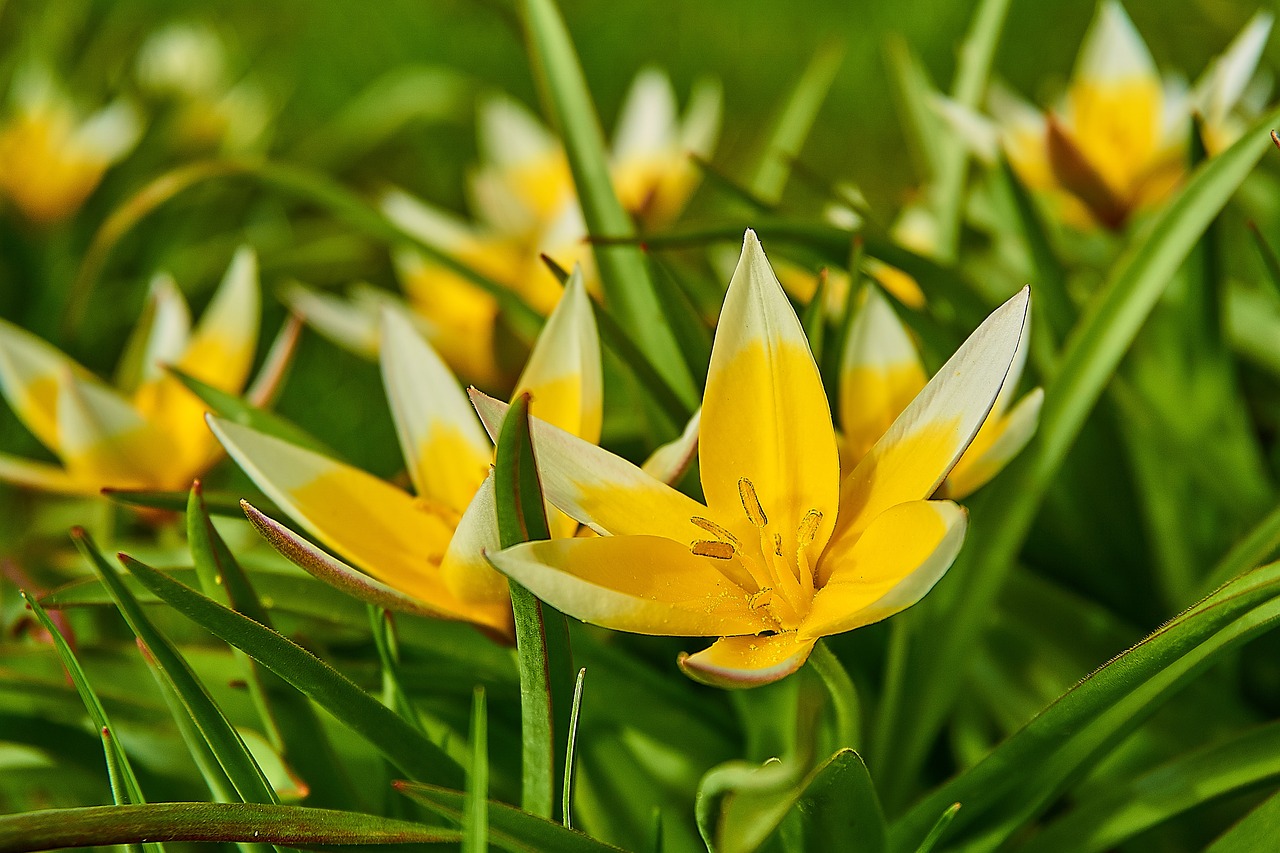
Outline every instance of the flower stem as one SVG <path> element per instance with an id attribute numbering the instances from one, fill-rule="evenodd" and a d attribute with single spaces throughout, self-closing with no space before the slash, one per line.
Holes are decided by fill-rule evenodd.
<path id="1" fill-rule="evenodd" d="M 810 666 L 820 678 L 827 689 L 832 701 L 838 746 L 857 749 L 861 741 L 860 731 L 861 715 L 860 704 L 855 685 L 842 664 L 821 638 L 815 646 L 809 660 Z"/>

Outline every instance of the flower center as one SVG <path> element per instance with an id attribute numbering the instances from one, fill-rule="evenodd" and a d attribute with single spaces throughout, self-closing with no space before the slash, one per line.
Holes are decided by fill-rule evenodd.
<path id="1" fill-rule="evenodd" d="M 745 543 L 730 530 L 704 517 L 691 517 L 691 522 L 714 538 L 693 540 L 690 547 L 693 554 L 727 563 L 722 572 L 740 586 L 746 579 L 755 587 L 750 603 L 753 609 L 763 607 L 782 630 L 794 629 L 808 612 L 815 590 L 814 574 L 808 551 L 823 520 L 823 513 L 811 508 L 805 513 L 793 534 L 771 524 L 752 482 L 746 478 L 739 478 L 738 486 L 741 505 L 749 523 L 757 531 L 757 542 Z M 730 566 L 741 569 L 747 577 L 731 570 Z"/>

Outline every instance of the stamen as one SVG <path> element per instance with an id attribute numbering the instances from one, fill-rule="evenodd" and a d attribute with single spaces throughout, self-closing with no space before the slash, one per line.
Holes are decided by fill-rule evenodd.
<path id="1" fill-rule="evenodd" d="M 748 605 L 750 609 L 754 610 L 769 604 L 773 597 L 773 590 L 769 587 L 763 587 L 748 597 Z"/>
<path id="2" fill-rule="evenodd" d="M 740 549 L 740 543 L 733 533 L 726 528 L 706 518 L 694 516 L 690 518 L 691 523 L 716 537 L 719 541 L 731 543 L 735 549 Z"/>
<path id="3" fill-rule="evenodd" d="M 754 526 L 761 529 L 767 526 L 768 519 L 761 505 L 754 487 L 750 480 L 744 477 L 739 479 L 738 484 L 741 503 L 748 518 Z"/>
<path id="4" fill-rule="evenodd" d="M 813 542 L 823 519 L 823 514 L 815 509 L 810 509 L 801 520 L 797 532 L 797 544 L 801 549 Z"/>
<path id="5" fill-rule="evenodd" d="M 732 559 L 735 553 L 735 548 L 733 544 L 719 541 L 697 540 L 692 543 L 691 552 L 695 555 L 721 560 L 727 560 Z"/>

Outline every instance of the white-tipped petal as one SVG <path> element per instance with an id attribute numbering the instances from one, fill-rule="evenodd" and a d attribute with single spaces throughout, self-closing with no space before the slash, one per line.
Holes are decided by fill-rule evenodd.
<path id="1" fill-rule="evenodd" d="M 688 421 L 680 436 L 673 440 L 657 448 L 641 466 L 643 471 L 655 479 L 673 486 L 686 474 L 696 457 L 699 439 L 701 416 L 700 407 Z"/>
<path id="2" fill-rule="evenodd" d="M 1197 106 L 1211 122 L 1220 122 L 1225 119 L 1240 101 L 1255 73 L 1272 29 L 1274 17 L 1270 12 L 1259 11 L 1219 57 L 1214 60 L 1196 86 L 1193 95 Z"/>
<path id="3" fill-rule="evenodd" d="M 1154 61 L 1144 41 L 1121 4 L 1115 0 L 1104 0 L 1087 32 L 1078 57 L 1074 75 L 1077 80 L 1111 83 L 1143 78 L 1156 78 L 1158 74 Z"/>
<path id="4" fill-rule="evenodd" d="M 0 318 L 0 388 L 16 415 L 38 440 L 51 450 L 58 451 L 57 406 L 59 378 L 65 371 L 87 379 L 90 375 L 87 371 L 53 346 L 27 331 Z"/>
<path id="5" fill-rule="evenodd" d="M 368 358 L 376 357 L 379 345 L 378 314 L 374 307 L 313 290 L 297 283 L 290 283 L 281 290 L 280 296 L 285 305 L 315 331 L 339 346 Z"/>
<path id="6" fill-rule="evenodd" d="M 261 297 L 258 282 L 257 254 L 249 247 L 241 247 L 236 252 L 216 292 L 197 324 L 179 364 L 186 372 L 222 390 L 237 393 L 245 386 L 252 368 L 261 316 Z"/>
<path id="7" fill-rule="evenodd" d="M 677 141 L 677 112 L 675 92 L 667 75 L 657 68 L 649 67 L 637 74 L 623 102 L 613 142 L 612 151 L 615 162 L 635 157 L 650 157 L 667 153 Z"/>

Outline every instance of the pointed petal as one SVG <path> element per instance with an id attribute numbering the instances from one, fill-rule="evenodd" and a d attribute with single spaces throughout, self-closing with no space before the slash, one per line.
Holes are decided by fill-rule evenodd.
<path id="1" fill-rule="evenodd" d="M 178 488 L 190 473 L 182 469 L 176 459 L 176 448 L 169 436 L 151 427 L 131 404 L 113 390 L 65 372 L 58 378 L 57 414 L 58 453 L 67 469 L 75 478 L 97 483 L 99 487 L 135 488 L 169 486 Z"/>
<path id="2" fill-rule="evenodd" d="M 878 288 L 873 286 L 865 289 L 866 297 L 851 326 L 841 360 L 839 411 L 844 453 L 841 462 L 845 470 L 851 470 L 885 433 L 893 422 L 924 387 L 926 380 L 924 368 L 910 334 Z"/>
<path id="3" fill-rule="evenodd" d="M 342 347 L 357 354 L 370 358 L 376 357 L 378 350 L 378 323 L 377 314 L 373 308 L 352 300 L 347 300 L 311 289 L 296 283 L 290 283 L 281 289 L 280 296 L 283 303 L 309 326 L 324 337 Z"/>
<path id="4" fill-rule="evenodd" d="M 188 345 L 191 323 L 190 309 L 172 277 L 165 272 L 153 277 L 149 285 L 148 299 L 141 318 L 131 334 L 117 372 L 116 386 L 127 392 L 134 391 L 143 383 L 156 380 L 165 375 L 162 365 L 176 362 Z"/>
<path id="5" fill-rule="evenodd" d="M 767 518 L 773 519 L 784 538 L 792 535 L 807 512 L 815 509 L 823 518 L 812 542 L 816 553 L 825 544 L 838 508 L 839 466 L 835 438 L 824 388 L 802 327 L 771 269 L 755 234 L 747 230 L 741 259 L 729 286 L 713 346 L 703 407 L 700 448 L 701 479 L 708 504 L 721 517 L 744 518 L 742 481 L 749 481 Z"/>
<path id="6" fill-rule="evenodd" d="M 653 534 L 688 543 L 704 534 L 690 519 L 710 515 L 708 508 L 652 477 L 633 464 L 593 444 L 586 442 L 535 417 L 530 420 L 533 441 L 544 492 L 549 502 L 602 535 Z M 499 433 L 508 405 L 471 388 L 472 401 L 491 437 Z"/>
<path id="7" fill-rule="evenodd" d="M 492 472 L 490 472 L 463 513 L 441 564 L 441 571 L 444 582 L 460 601 L 483 603 L 500 602 L 506 604 L 509 600 L 506 579 L 492 567 L 485 555 L 499 551 L 501 547 L 498 532 L 498 521 Z"/>
<path id="8" fill-rule="evenodd" d="M 637 74 L 622 103 L 613 141 L 612 152 L 615 163 L 635 157 L 643 158 L 666 155 L 675 143 L 677 135 L 677 112 L 675 92 L 668 76 L 658 68 L 648 66 Z"/>
<path id="9" fill-rule="evenodd" d="M 964 454 L 948 476 L 942 491 L 945 496 L 959 500 L 968 496 L 991 480 L 1015 457 L 1023 450 L 1035 432 L 1043 399 L 1043 389 L 1037 388 L 1031 391 L 1006 415 L 994 422 L 989 418 Z"/>
<path id="10" fill-rule="evenodd" d="M 796 671 L 804 664 L 816 643 L 816 639 L 801 639 L 795 631 L 763 636 L 737 636 L 720 639 L 706 649 L 692 655 L 681 655 L 678 663 L 686 675 L 704 684 L 727 689 L 756 687 L 776 681 Z"/>
<path id="11" fill-rule="evenodd" d="M 933 378 L 841 485 L 838 537 L 857 536 L 876 517 L 895 504 L 924 499 L 934 493 L 974 437 L 990 411 L 1006 377 L 1020 341 L 1030 294 L 1025 288 L 990 315 Z"/>
<path id="12" fill-rule="evenodd" d="M 251 405 L 261 408 L 269 407 L 274 401 L 288 372 L 300 341 L 304 321 L 296 314 L 291 312 L 282 325 L 271 345 L 258 372 L 245 392 L 245 398 Z"/>
<path id="13" fill-rule="evenodd" d="M 696 82 L 687 107 L 680 131 L 680 144 L 683 150 L 704 158 L 710 157 L 719 135 L 723 105 L 723 89 L 719 81 L 703 79 Z"/>
<path id="14" fill-rule="evenodd" d="M 380 362 L 384 384 L 402 451 L 413 483 L 418 495 L 443 504 L 459 514 L 467 507 L 488 470 L 492 455 L 492 446 L 457 380 L 441 358 L 401 314 L 385 310 L 382 315 L 382 344 Z"/>
<path id="15" fill-rule="evenodd" d="M 454 526 L 434 509 L 391 485 L 363 471 L 233 423 L 210 416 L 209 426 L 232 458 L 276 505 L 281 507 L 312 536 L 376 578 L 415 598 L 457 614 L 467 611 L 447 590 L 438 569 Z"/>
<path id="16" fill-rule="evenodd" d="M 961 547 L 967 527 L 966 510 L 949 501 L 913 501 L 891 507 L 879 515 L 856 540 L 834 539 L 824 556 L 820 571 L 828 577 L 814 597 L 810 612 L 800 628 L 800 636 L 812 638 L 845 632 L 878 621 L 910 606 L 924 596 L 952 564 Z"/>
<path id="17" fill-rule="evenodd" d="M 505 96 L 491 96 L 480 105 L 478 118 L 480 151 L 484 159 L 504 167 L 525 165 L 560 152 L 560 143 L 533 113 L 520 102 Z"/>
<path id="18" fill-rule="evenodd" d="M 528 391 L 533 397 L 533 410 L 538 417 L 591 443 L 599 441 L 603 411 L 603 386 L 600 346 L 593 310 L 584 285 L 581 267 L 575 266 L 559 302 L 540 334 L 512 397 Z"/>
<path id="19" fill-rule="evenodd" d="M 241 501 L 241 506 L 250 522 L 276 551 L 314 577 L 360 600 L 391 610 L 439 618 L 458 619 L 460 614 L 434 606 L 432 602 L 419 600 L 406 595 L 394 587 L 381 583 L 327 553 L 287 527 L 262 513 L 246 501 Z"/>
<path id="20" fill-rule="evenodd" d="M 1115 0 L 1106 0 L 1101 5 L 1086 34 L 1079 53 L 1073 79 L 1102 83 L 1113 83 L 1142 78 L 1158 79 L 1158 73 L 1153 59 L 1141 36 L 1120 3 Z"/>
<path id="21" fill-rule="evenodd" d="M 701 417 L 701 407 L 690 418 L 679 437 L 657 448 L 641 466 L 643 471 L 650 476 L 673 487 L 686 473 L 696 458 L 699 438 Z"/>
<path id="22" fill-rule="evenodd" d="M 230 393 L 238 393 L 248 380 L 254 357 L 260 323 L 261 302 L 256 256 L 251 248 L 241 247 L 234 256 L 222 281 L 196 327 L 189 344 L 178 366 L 194 377 Z"/>
<path id="23" fill-rule="evenodd" d="M 65 494 L 96 494 L 101 486 L 74 478 L 66 471 L 58 466 L 24 459 L 0 453 L 0 481 L 44 491 Z"/>
<path id="24" fill-rule="evenodd" d="M 1195 88 L 1194 96 L 1197 106 L 1211 122 L 1221 123 L 1236 106 L 1254 75 L 1269 37 L 1274 18 L 1269 12 L 1258 11 L 1222 54 L 1213 61 Z"/>
<path id="25" fill-rule="evenodd" d="M 748 593 L 721 573 L 714 558 L 695 556 L 687 545 L 658 536 L 641 535 L 549 540 L 523 544 L 488 555 L 494 566 L 553 607 L 580 620 L 611 629 L 659 636 L 719 636 L 728 634 L 755 633 L 775 627 L 758 611 L 751 608 Z"/>
<path id="26" fill-rule="evenodd" d="M 0 388 L 16 415 L 37 439 L 48 448 L 56 452 L 59 448 L 57 426 L 57 403 L 59 378 L 65 371 L 88 378 L 88 372 L 56 348 L 29 332 L 0 318 Z"/>
<path id="27" fill-rule="evenodd" d="M 388 192 L 382 197 L 380 206 L 384 214 L 401 228 L 431 245 L 446 251 L 455 251 L 474 242 L 474 232 L 472 226 L 449 213 L 428 204 L 402 190 L 396 189 Z"/>

